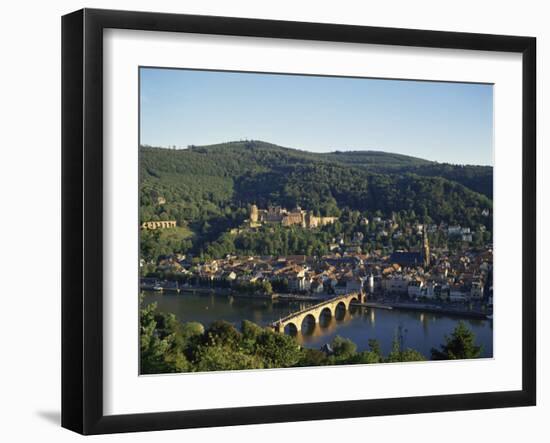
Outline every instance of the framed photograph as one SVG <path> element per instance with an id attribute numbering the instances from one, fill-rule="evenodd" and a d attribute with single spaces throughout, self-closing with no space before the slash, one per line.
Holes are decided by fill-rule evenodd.
<path id="1" fill-rule="evenodd" d="M 536 43 L 535 38 L 236 18 L 83 9 L 62 18 L 62 270 L 62 426 L 83 434 L 92 434 L 522 406 L 536 404 L 536 235 L 535 78 Z"/>

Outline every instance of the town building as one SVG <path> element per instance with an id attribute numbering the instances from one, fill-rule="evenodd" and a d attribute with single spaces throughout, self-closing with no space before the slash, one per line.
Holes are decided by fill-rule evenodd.
<path id="1" fill-rule="evenodd" d="M 166 221 L 147 221 L 142 223 L 141 228 L 145 230 L 151 230 L 162 229 L 175 228 L 177 225 L 175 220 L 170 220 Z"/>

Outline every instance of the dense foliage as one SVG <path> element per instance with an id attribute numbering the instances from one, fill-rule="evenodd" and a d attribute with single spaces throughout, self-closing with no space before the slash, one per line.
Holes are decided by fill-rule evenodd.
<path id="1" fill-rule="evenodd" d="M 431 351 L 432 359 L 437 360 L 462 359 L 478 358 L 482 352 L 482 347 L 475 344 L 475 336 L 472 331 L 469 330 L 464 322 L 459 322 L 459 323 L 451 335 L 445 337 L 445 343 L 441 345 L 440 350 L 433 348 Z"/>
<path id="2" fill-rule="evenodd" d="M 356 214 L 360 216 L 395 215 L 424 222 L 458 224 L 475 227 L 483 224 L 491 232 L 490 217 L 484 216 L 483 209 L 492 210 L 492 167 L 445 165 L 405 156 L 371 151 L 321 154 L 285 148 L 258 141 L 247 141 L 178 150 L 140 147 L 140 220 L 176 220 L 180 230 L 171 235 L 142 233 L 142 258 L 150 261 L 170 252 L 191 252 L 213 257 L 230 251 L 248 253 L 324 253 L 328 232 L 314 238 L 304 231 L 262 233 L 263 239 L 251 233 L 235 237 L 231 230 L 239 227 L 248 216 L 251 203 L 263 208 L 273 205 L 279 205 L 290 209 L 299 206 L 318 215 L 337 216 Z M 339 235 L 338 229 L 331 229 L 330 235 Z"/>
<path id="3" fill-rule="evenodd" d="M 362 167 L 372 172 L 385 174 L 410 173 L 428 177 L 441 177 L 461 184 L 473 191 L 483 194 L 492 200 L 493 192 L 493 170 L 492 166 L 468 165 L 454 165 L 446 163 L 438 163 L 412 157 L 375 151 L 355 151 L 351 152 L 338 152 L 325 155 L 341 163 Z"/>
<path id="4" fill-rule="evenodd" d="M 386 355 L 382 354 L 379 342 L 373 339 L 369 340 L 369 350 L 358 352 L 355 344 L 349 339 L 336 336 L 325 350 L 302 348 L 293 337 L 275 332 L 268 328 L 263 328 L 249 321 L 243 320 L 240 331 L 227 321 L 215 321 L 206 329 L 198 322 L 181 323 L 171 314 L 158 313 L 154 303 L 140 309 L 140 372 L 144 374 L 250 369 L 349 364 L 388 363 L 426 360 L 425 356 L 413 349 L 404 347 L 398 330 L 396 331 L 391 351 Z M 432 359 L 463 359 L 479 357 L 481 350 L 474 342 L 476 337 L 463 323 L 459 323 L 446 344 L 442 345 L 443 352 L 432 350 Z"/>

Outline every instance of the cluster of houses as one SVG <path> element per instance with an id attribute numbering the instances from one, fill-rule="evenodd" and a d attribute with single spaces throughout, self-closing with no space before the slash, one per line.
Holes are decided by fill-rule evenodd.
<path id="1" fill-rule="evenodd" d="M 370 221 L 365 217 L 360 220 L 360 225 L 369 227 L 361 232 L 356 232 L 346 241 L 342 235 L 336 237 L 328 244 L 329 254 L 321 257 L 300 255 L 286 256 L 230 256 L 197 264 L 191 257 L 177 254 L 163 258 L 157 265 L 157 270 L 176 276 L 178 281 L 163 282 L 164 287 L 182 283 L 186 285 L 232 288 L 245 287 L 256 284 L 258 288 L 268 281 L 276 292 L 308 294 L 320 297 L 363 291 L 373 298 L 392 296 L 404 296 L 414 299 L 434 299 L 455 302 L 477 300 L 492 303 L 492 246 L 488 245 L 482 248 L 468 248 L 464 251 L 454 253 L 441 249 L 430 250 L 428 235 L 438 232 L 446 234 L 450 238 L 459 238 L 466 244 L 472 242 L 472 231 L 467 227 L 439 224 L 404 223 L 401 227 L 394 216 L 387 219 L 373 217 Z M 310 229 L 334 223 L 337 217 L 315 217 L 311 211 L 305 211 L 299 208 L 290 211 L 279 206 L 261 209 L 252 204 L 249 219 L 243 229 L 255 229 L 263 224 L 276 223 L 285 226 L 297 225 Z M 422 236 L 422 245 L 419 251 L 404 251 L 396 250 L 390 254 L 378 249 L 365 254 L 360 247 L 377 236 L 397 238 L 404 236 Z M 175 221 L 144 222 L 142 229 L 165 229 L 176 226 Z M 148 281 L 143 287 L 161 288 L 157 281 Z M 486 230 L 484 226 L 479 226 L 480 231 Z"/>
<path id="2" fill-rule="evenodd" d="M 465 243 L 472 243 L 474 231 L 469 227 L 465 227 L 458 225 L 450 225 L 445 223 L 435 224 L 408 223 L 401 225 L 396 222 L 395 218 L 384 219 L 380 217 L 373 217 L 370 221 L 366 218 L 361 219 L 361 225 L 374 225 L 375 229 L 371 229 L 371 233 L 368 239 L 373 240 L 378 234 L 382 237 L 390 237 L 394 239 L 409 237 L 412 235 L 421 235 L 425 231 L 430 234 L 438 232 L 445 235 L 449 238 L 459 239 Z M 479 225 L 478 230 L 481 232 L 487 231 L 485 225 Z"/>
<path id="3" fill-rule="evenodd" d="M 493 300 L 492 281 L 492 251 L 489 247 L 480 251 L 470 251 L 457 254 L 444 254 L 436 258 L 432 255 L 432 262 L 429 267 L 417 266 L 409 266 L 392 263 L 381 271 L 375 278 L 375 288 L 379 288 L 384 294 L 393 294 L 404 295 L 414 299 L 419 298 L 436 299 L 453 302 L 482 301 L 492 304 Z"/>
<path id="4" fill-rule="evenodd" d="M 491 247 L 453 254 L 442 251 L 430 252 L 427 243 L 421 252 L 395 253 L 384 256 L 381 251 L 375 251 L 371 254 L 337 253 L 319 257 L 300 255 L 279 257 L 265 256 L 250 256 L 242 257 L 232 256 L 203 263 L 193 264 L 184 257 L 169 257 L 160 263 L 160 268 L 184 276 L 187 284 L 228 287 L 251 283 L 270 282 L 275 291 L 315 295 L 321 297 L 363 291 L 371 298 L 391 296 L 404 296 L 414 299 L 426 298 L 454 302 L 477 300 L 492 303 L 492 251 Z"/>

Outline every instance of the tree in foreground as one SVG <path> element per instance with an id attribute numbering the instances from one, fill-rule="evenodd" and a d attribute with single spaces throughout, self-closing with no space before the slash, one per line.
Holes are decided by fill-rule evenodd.
<path id="1" fill-rule="evenodd" d="M 156 312 L 156 302 L 140 310 L 140 372 L 143 374 L 151 374 L 177 372 L 184 372 L 189 370 L 189 363 L 183 352 L 183 344 L 181 330 L 181 325 L 175 318 L 174 314 L 160 314 Z"/>
<path id="2" fill-rule="evenodd" d="M 460 321 L 450 336 L 445 336 L 445 344 L 440 345 L 441 351 L 434 348 L 431 349 L 431 356 L 433 360 L 466 359 L 479 358 L 482 352 L 482 346 L 475 345 L 475 334 L 468 328 L 464 322 Z"/>
<path id="3" fill-rule="evenodd" d="M 399 326 L 392 342 L 392 350 L 383 361 L 386 363 L 401 362 L 426 361 L 426 357 L 418 351 L 411 348 L 405 348 L 403 342 L 404 344 L 404 334 L 406 330 L 404 332 L 401 326 Z"/>
<path id="4" fill-rule="evenodd" d="M 210 344 L 208 345 L 199 345 L 195 352 L 195 359 L 194 364 L 191 370 L 199 372 L 208 371 L 255 369 L 260 369 L 265 366 L 259 357 L 245 353 L 237 349 L 233 349 L 227 346 L 216 344 Z"/>
<path id="5" fill-rule="evenodd" d="M 404 362 L 425 361 L 426 357 L 418 351 L 411 348 L 401 348 L 398 341 L 394 340 L 392 346 L 392 350 L 383 361 L 385 363 Z"/>
<path id="6" fill-rule="evenodd" d="M 356 354 L 357 347 L 355 343 L 348 338 L 344 338 L 340 336 L 335 336 L 331 343 L 331 344 L 335 358 L 344 362 L 351 357 Z"/>
<path id="7" fill-rule="evenodd" d="M 256 338 L 253 354 L 259 358 L 267 368 L 281 368 L 294 366 L 299 362 L 302 355 L 302 350 L 300 346 L 293 337 L 286 335 L 277 333 L 268 329 L 264 329 L 262 333 Z"/>

